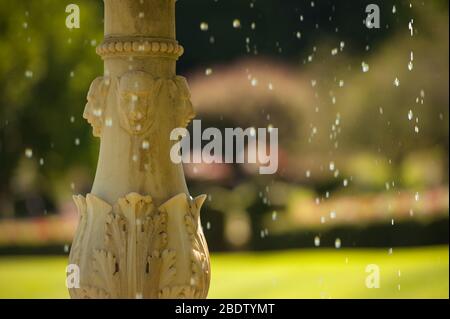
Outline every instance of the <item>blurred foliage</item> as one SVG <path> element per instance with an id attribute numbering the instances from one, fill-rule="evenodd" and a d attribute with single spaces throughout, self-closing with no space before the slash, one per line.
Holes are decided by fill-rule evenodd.
<path id="1" fill-rule="evenodd" d="M 288 0 L 177 0 L 177 37 L 187 50 L 178 63 L 178 73 L 188 76 L 196 109 L 205 127 L 278 127 L 280 131 L 280 170 L 277 176 L 256 176 L 246 165 L 214 165 L 200 168 L 185 165 L 191 192 L 210 194 L 201 217 L 210 250 L 251 249 L 262 250 L 286 248 L 315 247 L 317 237 L 321 247 L 334 247 L 338 238 L 343 249 L 277 253 L 212 255 L 213 273 L 210 298 L 235 298 L 303 297 L 312 298 L 392 298 L 425 297 L 448 298 L 448 247 L 370 250 L 348 250 L 344 248 L 359 246 L 399 246 L 448 244 L 448 172 L 449 65 L 448 0 L 380 0 L 382 29 L 367 29 L 363 24 L 367 0 L 328 0 L 310 1 Z M 87 91 L 92 80 L 103 72 L 103 64 L 94 49 L 103 40 L 103 1 L 76 0 L 81 9 L 81 28 L 70 31 L 65 25 L 67 0 L 0 0 L 0 217 L 39 217 L 25 220 L 0 220 L 0 254 L 67 254 L 76 222 L 73 205 L 68 204 L 71 193 L 89 193 L 95 171 L 99 143 L 82 117 Z M 68 297 L 63 283 L 66 258 L 2 258 L 0 262 L 0 298 Z M 368 261 L 383 267 L 382 289 L 367 289 L 363 286 Z M 233 28 L 234 19 L 239 19 L 241 28 Z M 203 21 L 209 26 L 206 32 L 199 28 Z M 367 73 L 362 71 L 363 62 L 371 68 Z M 413 18 L 414 35 L 407 26 Z M 413 63 L 412 71 L 407 68 L 411 59 Z M 42 217 L 57 212 L 58 216 Z M 204 74 L 209 67 L 213 74 Z"/>
<path id="2" fill-rule="evenodd" d="M 200 116 L 206 123 L 223 128 L 233 126 L 265 126 L 269 123 L 280 128 L 281 168 L 279 176 L 258 178 L 239 168 L 231 181 L 212 189 L 209 183 L 199 183 L 195 176 L 191 182 L 194 191 L 212 193 L 211 209 L 217 211 L 249 212 L 252 216 L 270 210 L 266 188 L 279 179 L 287 183 L 286 192 L 295 184 L 303 184 L 320 195 L 341 187 L 345 178 L 349 181 L 348 192 L 383 191 L 386 184 L 398 179 L 398 187 L 426 187 L 448 182 L 448 1 L 438 0 L 430 2 L 410 1 L 382 1 L 382 29 L 371 31 L 362 25 L 367 1 L 308 1 L 286 0 L 281 4 L 276 0 L 255 1 L 226 0 L 177 1 L 177 21 L 178 39 L 188 49 L 179 63 L 179 73 L 189 75 Z M 103 39 L 102 1 L 77 0 L 81 8 L 81 28 L 70 31 L 65 26 L 67 0 L 18 1 L 0 0 L 0 216 L 40 215 L 55 211 L 75 193 L 88 193 L 94 175 L 99 142 L 91 136 L 91 129 L 82 117 L 86 94 L 91 81 L 102 72 L 102 62 L 93 49 Z M 270 96 L 260 87 L 252 92 L 238 81 L 244 70 L 262 69 L 260 83 L 275 82 L 275 90 Z M 410 72 L 407 67 L 411 51 L 414 51 L 414 69 Z M 415 37 L 409 36 L 408 23 L 414 18 Z M 360 71 L 363 60 L 371 66 L 368 74 Z M 204 69 L 213 66 L 214 75 L 206 78 Z M 200 22 L 207 22 L 209 26 L 207 33 L 200 30 Z M 342 42 L 344 48 L 336 55 L 331 54 L 333 48 L 339 48 Z M 233 28 L 232 21 L 240 19 L 241 29 Z M 327 169 L 331 161 L 338 169 L 331 172 Z M 396 76 L 401 81 L 398 88 L 392 84 Z M 414 114 L 412 122 L 407 119 L 410 109 Z M 286 205 L 287 201 L 279 201 L 278 206 Z M 421 132 L 413 132 L 417 124 Z"/>
<path id="3" fill-rule="evenodd" d="M 96 142 L 91 138 L 90 131 L 81 116 L 87 90 L 92 79 L 102 72 L 101 63 L 95 53 L 94 47 L 102 38 L 101 6 L 92 1 L 80 1 L 83 28 L 71 31 L 65 27 L 66 14 L 65 9 L 69 1 L 13 1 L 2 0 L 0 6 L 0 179 L 0 208 L 3 214 L 13 212 L 14 207 L 10 201 L 28 200 L 34 194 L 48 198 L 55 202 L 61 194 L 67 197 L 71 192 L 69 179 L 65 177 L 80 166 L 89 169 L 90 174 L 94 173 L 95 160 L 97 155 Z M 29 160 L 25 155 L 26 148 L 33 152 L 33 159 Z M 80 141 L 82 147 L 75 147 L 76 138 Z M 31 208 L 30 214 L 42 214 L 43 210 L 34 212 Z"/>

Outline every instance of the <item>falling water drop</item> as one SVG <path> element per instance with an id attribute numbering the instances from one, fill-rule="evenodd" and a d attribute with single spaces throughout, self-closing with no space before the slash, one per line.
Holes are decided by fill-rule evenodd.
<path id="1" fill-rule="evenodd" d="M 340 237 L 339 239 L 338 237 L 335 241 L 335 247 L 336 249 L 340 249 L 342 244 Z"/>
<path id="2" fill-rule="evenodd" d="M 369 64 L 367 64 L 367 63 L 363 61 L 362 64 L 362 71 L 365 73 L 369 72 L 370 68 Z"/>
<path id="3" fill-rule="evenodd" d="M 208 23 L 204 22 L 203 21 L 200 25 L 200 30 L 205 32 L 209 30 L 209 26 Z"/>
<path id="4" fill-rule="evenodd" d="M 25 156 L 28 158 L 32 158 L 33 156 L 33 150 L 29 148 L 28 147 L 25 151 Z"/>
<path id="5" fill-rule="evenodd" d="M 317 235 L 314 239 L 314 243 L 315 247 L 319 247 L 321 243 L 320 237 L 318 236 Z"/>
<path id="6" fill-rule="evenodd" d="M 330 162 L 329 166 L 329 170 L 332 171 L 336 170 L 335 169 L 335 163 L 334 162 Z"/>

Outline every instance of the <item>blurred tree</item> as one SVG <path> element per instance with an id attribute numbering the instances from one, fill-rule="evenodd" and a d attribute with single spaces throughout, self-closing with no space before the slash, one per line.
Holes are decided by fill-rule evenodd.
<path id="1" fill-rule="evenodd" d="M 95 55 L 94 47 L 102 38 L 101 3 L 92 1 L 79 1 L 81 12 L 81 29 L 68 30 L 65 24 L 66 16 L 65 9 L 70 1 L 15 1 L 1 0 L 0 7 L 0 182 L 0 214 L 12 214 L 13 200 L 22 199 L 26 201 L 27 197 L 39 195 L 52 198 L 64 187 L 70 190 L 70 185 L 60 185 L 58 178 L 64 175 L 73 165 L 83 165 L 92 168 L 95 162 L 95 143 L 91 142 L 89 129 L 81 118 L 86 93 L 91 80 L 101 72 L 101 62 Z M 35 177 L 32 183 L 12 183 L 13 177 L 17 182 L 24 179 L 17 175 L 31 173 L 24 170 L 16 170 L 20 165 L 30 167 Z"/>
<path id="2" fill-rule="evenodd" d="M 94 171 L 99 142 L 92 138 L 89 126 L 81 117 L 88 88 L 92 80 L 102 72 L 102 61 L 96 56 L 94 48 L 102 39 L 102 1 L 78 0 L 81 11 L 81 29 L 66 29 L 66 6 L 72 2 L 67 0 L 16 1 L 0 0 L 0 215 L 13 214 L 15 202 L 26 203 L 17 211 L 38 213 L 45 209 L 47 200 L 57 202 L 59 198 L 67 199 L 70 193 L 87 191 Z M 229 0 L 223 1 L 194 0 L 177 2 L 178 40 L 189 48 L 179 64 L 181 73 L 213 64 L 227 62 L 242 57 L 263 56 L 281 60 L 288 65 L 301 66 L 321 43 L 345 44 L 348 59 L 353 61 L 353 70 L 359 69 L 361 55 L 376 56 L 382 46 L 390 40 L 397 41 L 398 31 L 406 30 L 411 14 L 408 1 L 387 0 L 380 4 L 382 12 L 382 29 L 376 31 L 365 28 L 363 22 L 367 1 L 361 0 L 348 1 L 330 0 L 319 1 L 275 0 Z M 363 135 L 367 123 L 373 123 L 373 113 L 366 113 L 367 118 L 361 117 L 346 132 L 347 147 L 372 145 L 376 143 L 373 137 L 385 123 L 379 124 L 372 134 Z M 380 93 L 374 78 L 371 92 L 363 91 L 357 79 L 345 101 L 367 103 L 372 111 L 379 108 L 371 97 Z M 421 140 L 448 144 L 448 132 L 432 126 L 435 116 L 425 117 L 430 129 L 421 133 Z M 440 79 L 429 77 L 427 90 L 431 103 L 447 107 L 449 98 L 440 85 L 435 91 L 431 86 Z M 434 22 L 431 14 L 420 15 L 424 1 L 413 1 L 415 10 L 415 25 L 423 24 L 429 27 L 422 32 L 433 33 Z M 438 54 L 448 42 L 448 30 L 447 41 L 435 48 L 432 60 L 422 68 L 436 68 L 442 53 Z M 448 17 L 448 1 L 435 0 L 432 7 L 433 12 L 441 12 Z M 336 112 L 319 113 L 317 120 L 327 125 L 335 120 Z M 333 83 L 334 74 L 325 68 L 322 73 L 324 82 Z M 330 149 L 330 144 L 317 140 L 313 146 L 321 151 Z M 326 68 L 329 64 L 317 54 L 316 63 Z M 208 32 L 202 31 L 199 26 L 203 21 L 209 24 Z M 313 68 L 302 66 L 302 72 L 313 72 Z M 239 19 L 240 28 L 233 27 L 233 21 Z M 389 59 L 391 53 L 386 51 L 381 59 Z M 448 73 L 441 83 L 448 85 Z M 367 43 L 374 47 L 366 54 Z M 448 118 L 448 109 L 441 117 Z M 320 97 L 328 97 L 326 90 Z M 396 14 L 391 13 L 395 4 Z M 444 52 L 448 61 L 448 49 Z M 403 109 L 399 114 L 404 119 Z M 445 27 L 441 22 L 439 28 Z"/>

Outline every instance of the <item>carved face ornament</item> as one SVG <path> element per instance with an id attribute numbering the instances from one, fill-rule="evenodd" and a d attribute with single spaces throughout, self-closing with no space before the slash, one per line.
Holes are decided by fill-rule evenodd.
<path id="1" fill-rule="evenodd" d="M 93 128 L 93 135 L 97 137 L 101 136 L 103 128 L 106 105 L 106 101 L 110 84 L 110 80 L 108 78 L 100 77 L 93 81 L 89 90 L 87 97 L 87 103 L 84 112 L 83 116 Z"/>
<path id="2" fill-rule="evenodd" d="M 155 118 L 150 114 L 153 107 L 151 102 L 153 83 L 153 78 L 145 72 L 136 71 L 127 73 L 120 79 L 119 92 L 119 108 L 120 122 L 123 128 L 133 135 L 142 135 L 148 132 L 152 126 Z"/>

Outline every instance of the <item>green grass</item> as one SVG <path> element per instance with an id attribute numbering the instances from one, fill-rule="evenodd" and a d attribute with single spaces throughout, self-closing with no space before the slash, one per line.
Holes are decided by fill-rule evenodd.
<path id="1" fill-rule="evenodd" d="M 305 250 L 268 253 L 216 254 L 212 258 L 213 277 L 209 298 L 449 298 L 449 246 L 440 247 L 405 249 L 395 249 L 391 255 L 385 250 Z M 66 257 L 8 257 L 0 259 L 0 298 L 68 298 L 65 286 L 65 271 Z M 369 289 L 365 287 L 366 274 L 365 269 L 368 264 L 376 264 L 380 267 L 381 285 L 380 289 Z"/>

